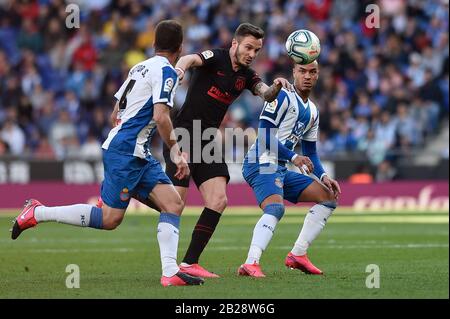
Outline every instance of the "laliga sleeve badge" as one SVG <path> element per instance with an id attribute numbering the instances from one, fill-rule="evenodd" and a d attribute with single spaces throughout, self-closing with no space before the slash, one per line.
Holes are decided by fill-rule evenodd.
<path id="1" fill-rule="evenodd" d="M 164 83 L 163 91 L 166 92 L 170 92 L 172 90 L 174 83 L 173 79 L 171 78 L 167 78 Z"/>
<path id="2" fill-rule="evenodd" d="M 204 51 L 201 53 L 205 60 L 206 60 L 214 56 L 214 54 L 211 50 L 208 50 Z"/>
<path id="3" fill-rule="evenodd" d="M 264 110 L 269 113 L 275 113 L 277 107 L 278 101 L 276 98 L 275 100 L 271 102 L 266 104 L 266 106 Z"/>

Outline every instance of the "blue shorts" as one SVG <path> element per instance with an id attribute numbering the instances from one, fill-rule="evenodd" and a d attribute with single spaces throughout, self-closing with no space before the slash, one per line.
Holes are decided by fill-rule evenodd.
<path id="1" fill-rule="evenodd" d="M 269 196 L 277 194 L 281 196 L 286 200 L 292 203 L 297 203 L 300 195 L 314 180 L 310 177 L 296 172 L 290 171 L 285 166 L 275 165 L 268 165 L 256 163 L 252 163 L 244 162 L 243 169 L 243 176 L 246 181 L 252 188 L 259 205 Z"/>
<path id="2" fill-rule="evenodd" d="M 146 159 L 142 159 L 131 155 L 125 155 L 103 149 L 104 180 L 101 187 L 101 198 L 107 205 L 113 208 L 126 209 L 133 194 L 138 194 L 142 197 L 146 198 L 155 186 L 160 183 L 165 184 L 172 184 L 170 180 L 164 172 L 159 162 L 151 156 Z"/>

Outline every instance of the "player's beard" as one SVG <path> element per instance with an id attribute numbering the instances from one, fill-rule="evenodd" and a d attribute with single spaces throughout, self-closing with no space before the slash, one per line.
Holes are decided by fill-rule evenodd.
<path id="1" fill-rule="evenodd" d="M 239 43 L 236 49 L 235 54 L 236 63 L 239 67 L 243 68 L 247 68 L 251 65 L 248 65 L 244 63 L 242 63 L 240 59 L 242 56 L 239 51 Z"/>

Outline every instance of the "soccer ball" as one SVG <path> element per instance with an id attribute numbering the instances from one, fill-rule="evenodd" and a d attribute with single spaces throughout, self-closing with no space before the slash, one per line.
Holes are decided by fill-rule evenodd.
<path id="1" fill-rule="evenodd" d="M 292 58 L 295 63 L 304 65 L 311 63 L 319 57 L 320 51 L 320 41 L 318 37 L 311 31 L 302 29 L 303 30 L 297 30 L 291 33 L 288 37 L 285 44 L 288 56 Z"/>

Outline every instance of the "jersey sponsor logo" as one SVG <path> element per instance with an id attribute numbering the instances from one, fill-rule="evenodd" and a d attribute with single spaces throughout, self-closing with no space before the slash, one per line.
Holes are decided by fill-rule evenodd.
<path id="1" fill-rule="evenodd" d="M 244 77 L 240 76 L 239 76 L 236 81 L 235 84 L 235 89 L 239 91 L 242 91 L 243 90 L 245 86 L 246 80 Z"/>
<path id="2" fill-rule="evenodd" d="M 214 54 L 211 50 L 208 50 L 204 51 L 201 53 L 205 60 L 206 60 L 214 56 Z"/>
<path id="3" fill-rule="evenodd" d="M 221 90 L 214 86 L 210 86 L 212 87 L 208 90 L 207 94 L 212 97 L 218 101 L 226 104 L 230 104 L 233 102 L 234 98 L 227 92 L 224 93 L 220 91 Z"/>
<path id="4" fill-rule="evenodd" d="M 278 101 L 276 98 L 275 100 L 269 103 L 268 102 L 264 110 L 265 112 L 272 113 L 272 114 L 275 113 L 277 107 Z"/>
<path id="5" fill-rule="evenodd" d="M 164 83 L 163 91 L 168 93 L 172 90 L 174 83 L 173 79 L 171 78 L 167 78 Z"/>

